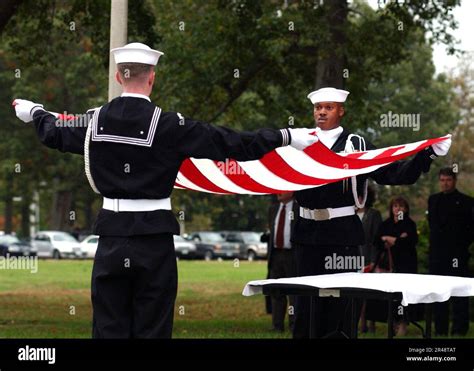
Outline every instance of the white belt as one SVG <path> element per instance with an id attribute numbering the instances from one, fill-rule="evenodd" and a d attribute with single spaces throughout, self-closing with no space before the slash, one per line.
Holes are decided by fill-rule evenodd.
<path id="1" fill-rule="evenodd" d="M 160 209 L 171 210 L 171 203 L 170 198 L 158 199 L 112 199 L 104 197 L 103 200 L 103 209 L 110 210 L 116 212 L 141 212 L 158 210 Z"/>
<path id="2" fill-rule="evenodd" d="M 347 206 L 345 207 L 336 208 L 318 209 L 311 209 L 300 207 L 300 217 L 313 220 L 320 221 L 329 220 L 335 218 L 353 215 L 355 215 L 355 206 Z"/>

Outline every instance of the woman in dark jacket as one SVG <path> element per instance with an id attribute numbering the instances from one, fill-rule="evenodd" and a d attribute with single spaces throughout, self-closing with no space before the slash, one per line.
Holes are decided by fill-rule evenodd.
<path id="1" fill-rule="evenodd" d="M 378 236 L 376 240 L 376 245 L 379 251 L 390 250 L 392 255 L 393 263 L 392 271 L 396 273 L 417 273 L 417 257 L 416 246 L 418 239 L 416 223 L 409 217 L 409 203 L 402 197 L 398 197 L 391 200 L 389 210 L 390 214 L 389 218 L 383 221 L 379 229 Z"/>
<path id="2" fill-rule="evenodd" d="M 406 199 L 402 197 L 397 197 L 391 200 L 389 207 L 389 218 L 381 223 L 375 242 L 378 252 L 378 257 L 376 265 L 380 268 L 396 273 L 417 273 L 417 258 L 416 245 L 418 241 L 418 237 L 416 223 L 409 216 L 409 205 Z M 399 303 L 395 303 L 395 317 L 396 321 L 395 330 L 397 335 L 405 335 L 407 331 L 408 317 L 406 312 L 410 312 L 410 319 L 418 319 L 419 309 L 415 306 L 410 306 L 408 310 Z M 382 315 L 377 309 L 376 319 L 387 318 L 386 308 Z M 375 305 L 378 309 L 380 309 L 380 305 Z"/>

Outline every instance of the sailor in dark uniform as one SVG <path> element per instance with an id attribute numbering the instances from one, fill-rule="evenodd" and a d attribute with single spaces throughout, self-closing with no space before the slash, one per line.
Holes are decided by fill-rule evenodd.
<path id="1" fill-rule="evenodd" d="M 165 112 L 150 101 L 155 74 L 154 67 L 162 53 L 138 42 L 112 50 L 118 69 L 116 77 L 123 89 L 123 94 L 101 107 L 88 111 L 85 121 L 77 119 L 64 125 L 58 125 L 57 117 L 43 109 L 42 105 L 19 99 L 14 101 L 17 116 L 26 123 L 33 120 L 40 141 L 47 146 L 61 151 L 84 155 L 86 176 L 93 190 L 103 196 L 104 201 L 94 227 L 94 233 L 100 235 L 92 276 L 93 338 L 170 338 L 172 334 L 173 314 L 177 288 L 177 272 L 173 234 L 179 234 L 179 226 L 171 209 L 170 197 L 180 165 L 186 157 L 205 158 L 223 161 L 228 158 L 244 161 L 257 159 L 273 149 L 290 144 L 297 149 L 302 149 L 318 140 L 309 129 L 262 129 L 255 132 L 238 132 L 185 118 L 179 113 Z"/>
<path id="2" fill-rule="evenodd" d="M 296 247 L 297 276 L 304 276 L 359 271 L 362 267 L 346 266 L 340 269 L 333 264 L 327 264 L 335 257 L 353 257 L 344 261 L 356 261 L 359 254 L 358 246 L 364 244 L 364 232 L 360 218 L 356 216 L 355 207 L 361 208 L 365 202 L 368 176 L 380 184 L 391 185 L 414 184 L 421 174 L 428 171 L 433 158 L 446 154 L 450 145 L 450 140 L 432 146 L 418 153 L 410 160 L 397 162 L 379 169 L 372 173 L 318 187 L 296 192 L 295 196 L 301 210 L 296 222 L 292 240 Z M 316 130 L 320 141 L 334 152 L 347 152 L 376 149 L 373 145 L 365 141 L 363 137 L 352 134 L 339 125 L 344 113 L 343 105 L 349 92 L 332 88 L 323 88 L 309 94 L 308 97 L 314 105 L 314 118 L 317 126 Z M 350 312 L 346 300 L 334 298 L 322 298 L 316 300 L 316 337 L 343 336 L 349 334 Z M 309 338 L 309 297 L 297 297 L 295 312 L 296 316 L 293 338 Z M 362 202 L 359 201 L 358 195 L 362 195 Z"/>

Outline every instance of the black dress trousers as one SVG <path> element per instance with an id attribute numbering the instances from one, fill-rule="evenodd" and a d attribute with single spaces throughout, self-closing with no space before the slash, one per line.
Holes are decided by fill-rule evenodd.
<path id="1" fill-rule="evenodd" d="M 177 291 L 177 269 L 173 238 L 172 233 L 151 234 L 124 237 L 104 236 L 100 237 L 92 274 L 93 334 L 93 338 L 171 338 L 174 312 L 174 307 Z"/>
<path id="2" fill-rule="evenodd" d="M 339 257 L 356 257 L 360 256 L 360 250 L 358 246 L 339 246 L 335 245 L 323 246 L 319 246 L 298 244 L 296 247 L 296 254 L 297 276 L 306 276 L 352 272 L 359 270 L 357 269 L 332 269 L 326 265 L 326 257 L 333 257 L 335 253 Z M 351 319 L 350 300 L 346 298 L 325 297 L 321 298 L 317 297 L 315 301 L 316 308 L 315 312 L 316 330 L 316 338 L 349 337 L 351 326 Z M 293 331 L 293 338 L 297 339 L 310 337 L 310 296 L 296 296 L 295 321 Z M 356 304 L 357 317 L 359 316 L 361 307 L 361 301 L 357 299 Z"/>

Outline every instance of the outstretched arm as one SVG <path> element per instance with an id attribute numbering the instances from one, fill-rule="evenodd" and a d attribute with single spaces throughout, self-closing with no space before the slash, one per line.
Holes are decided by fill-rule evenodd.
<path id="1" fill-rule="evenodd" d="M 375 180 L 378 184 L 385 185 L 407 185 L 414 184 L 422 174 L 429 171 L 432 160 L 431 156 L 433 153 L 431 147 L 427 147 L 426 149 L 418 153 L 411 160 L 398 161 L 386 166 L 382 167 L 370 174 L 370 177 Z"/>
<path id="2" fill-rule="evenodd" d="M 422 174 L 428 172 L 431 164 L 434 159 L 440 156 L 445 156 L 450 148 L 451 142 L 450 138 L 442 142 L 435 144 L 416 154 L 412 159 L 403 161 L 398 161 L 386 166 L 382 167 L 370 174 L 370 177 L 375 180 L 378 184 L 387 185 L 407 185 L 414 184 Z M 367 149 L 374 149 L 376 148 L 372 145 Z"/>
<path id="3" fill-rule="evenodd" d="M 170 133 L 174 138 L 173 142 L 176 149 L 183 157 L 206 158 L 222 161 L 229 158 L 239 161 L 257 160 L 267 153 L 281 146 L 291 145 L 298 149 L 302 149 L 311 144 L 317 141 L 317 137 L 308 133 L 313 129 L 261 129 L 253 132 L 247 131 L 238 132 L 234 130 L 184 118 L 179 115 Z"/>
<path id="4" fill-rule="evenodd" d="M 91 117 L 90 113 L 78 116 L 71 116 L 52 113 L 44 110 L 43 106 L 26 100 L 16 99 L 13 103 L 18 118 L 27 123 L 33 121 L 36 129 L 39 140 L 45 145 L 50 148 L 57 149 L 62 152 L 67 152 L 84 155 L 84 144 L 88 122 Z"/>

